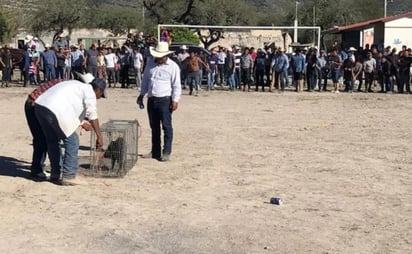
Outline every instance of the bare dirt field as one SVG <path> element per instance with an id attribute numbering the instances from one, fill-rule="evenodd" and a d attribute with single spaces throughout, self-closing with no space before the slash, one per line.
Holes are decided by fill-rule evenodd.
<path id="1" fill-rule="evenodd" d="M 28 179 L 28 169 L 32 151 L 30 134 L 24 117 L 23 104 L 31 88 L 12 87 L 0 90 L 1 119 L 0 148 L 0 253 L 178 253 L 403 253 L 412 253 L 412 97 L 408 95 L 307 93 L 299 94 L 288 92 L 283 94 L 255 92 L 248 93 L 223 91 L 203 92 L 199 97 L 183 96 L 178 110 L 174 115 L 174 149 L 171 161 L 166 163 L 148 159 L 139 159 L 137 165 L 122 179 L 87 178 L 88 186 L 63 187 L 46 182 L 34 182 Z M 108 100 L 98 100 L 100 123 L 113 119 L 138 119 L 142 126 L 139 153 L 147 153 L 150 148 L 150 133 L 146 111 L 139 110 L 135 103 L 137 90 L 110 89 Z M 285 203 L 279 206 L 268 203 L 271 197 L 281 197 Z M 89 146 L 89 134 L 81 135 L 81 145 Z"/>

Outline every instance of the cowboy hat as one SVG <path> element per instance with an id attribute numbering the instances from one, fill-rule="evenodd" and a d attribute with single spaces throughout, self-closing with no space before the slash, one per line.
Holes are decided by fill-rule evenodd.
<path id="1" fill-rule="evenodd" d="M 188 48 L 186 45 L 182 45 L 180 48 L 180 49 L 185 50 L 189 49 Z"/>
<path id="2" fill-rule="evenodd" d="M 154 47 L 150 47 L 150 54 L 155 58 L 161 58 L 170 54 L 174 53 L 174 51 L 169 51 L 169 44 L 166 42 L 159 42 L 155 48 Z"/>
<path id="3" fill-rule="evenodd" d="M 50 48 L 52 46 L 48 43 L 46 43 L 45 46 L 45 48 Z"/>
<path id="4" fill-rule="evenodd" d="M 351 47 L 350 46 L 349 51 L 357 51 L 357 49 L 353 47 Z"/>
<path id="5" fill-rule="evenodd" d="M 25 38 L 25 40 L 29 41 L 33 39 L 33 36 L 29 35 L 28 34 Z"/>
<path id="6" fill-rule="evenodd" d="M 106 82 L 102 79 L 96 78 L 90 73 L 83 74 L 78 72 L 74 72 L 77 77 L 84 83 L 89 84 L 94 83 L 98 88 L 102 90 L 103 94 L 102 96 L 103 98 L 107 98 L 106 86 Z"/>

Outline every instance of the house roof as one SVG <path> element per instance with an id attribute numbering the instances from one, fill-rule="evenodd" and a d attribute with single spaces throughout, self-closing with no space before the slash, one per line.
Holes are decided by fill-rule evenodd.
<path id="1" fill-rule="evenodd" d="M 407 12 L 402 14 L 391 16 L 385 18 L 381 18 L 365 21 L 360 22 L 344 26 L 335 27 L 331 29 L 325 31 L 323 32 L 330 33 L 340 33 L 346 31 L 355 31 L 370 27 L 377 23 L 384 23 L 388 22 L 402 18 L 408 17 L 412 17 L 412 10 L 411 12 Z"/>

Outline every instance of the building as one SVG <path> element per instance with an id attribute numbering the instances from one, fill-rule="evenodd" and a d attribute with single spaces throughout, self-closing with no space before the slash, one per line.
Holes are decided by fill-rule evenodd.
<path id="1" fill-rule="evenodd" d="M 367 44 L 376 44 L 380 50 L 388 46 L 399 48 L 406 44 L 408 47 L 412 47 L 412 11 L 405 13 L 388 17 L 365 21 L 349 25 L 336 27 L 326 31 L 323 33 L 336 34 L 341 34 L 341 44 L 343 48 L 356 47 L 363 47 Z"/>

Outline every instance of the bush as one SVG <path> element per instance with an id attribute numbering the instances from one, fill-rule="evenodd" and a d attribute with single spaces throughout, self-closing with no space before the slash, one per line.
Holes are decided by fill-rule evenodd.
<path id="1" fill-rule="evenodd" d="M 187 28 L 173 28 L 169 29 L 169 31 L 172 36 L 172 43 L 175 42 L 179 42 L 192 43 L 197 45 L 201 42 L 200 41 L 198 37 L 194 32 Z"/>

